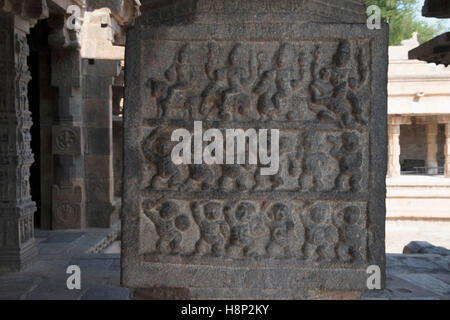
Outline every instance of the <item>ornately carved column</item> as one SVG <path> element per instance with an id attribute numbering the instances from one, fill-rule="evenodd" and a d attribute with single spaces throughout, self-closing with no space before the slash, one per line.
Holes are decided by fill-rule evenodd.
<path id="1" fill-rule="evenodd" d="M 34 159 L 30 144 L 31 138 L 30 129 L 32 125 L 32 121 L 28 103 L 27 90 L 28 82 L 32 79 L 26 62 L 29 52 L 26 35 L 29 31 L 29 22 L 13 14 L 3 14 L 0 7 L 0 142 L 0 271 L 6 271 L 19 270 L 34 258 L 36 254 L 33 216 L 37 206 L 32 200 L 29 181 L 30 169 Z"/>

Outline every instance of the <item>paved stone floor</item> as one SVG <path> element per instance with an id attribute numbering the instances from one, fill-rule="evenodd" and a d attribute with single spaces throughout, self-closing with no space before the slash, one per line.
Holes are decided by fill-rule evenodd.
<path id="1" fill-rule="evenodd" d="M 117 240 L 99 254 L 90 254 L 93 248 L 98 248 L 104 246 L 106 242 L 112 243 L 111 235 L 117 230 L 109 230 L 92 229 L 84 231 L 36 231 L 39 253 L 38 261 L 28 268 L 21 272 L 0 274 L 0 299 L 16 299 L 45 300 L 49 299 L 66 300 L 128 300 L 131 293 L 129 289 L 120 288 L 120 244 Z M 387 289 L 380 292 L 368 292 L 363 295 L 363 299 L 371 300 L 376 299 L 450 299 L 450 256 L 431 255 L 427 254 L 406 255 L 400 254 L 387 254 Z M 78 265 L 81 270 L 81 290 L 68 290 L 66 284 L 67 277 L 66 270 L 69 265 Z"/>
<path id="2" fill-rule="evenodd" d="M 130 293 L 128 289 L 120 287 L 120 254 L 93 254 L 88 252 L 100 250 L 107 244 L 112 242 L 118 230 L 110 229 L 89 229 L 84 231 L 42 231 L 36 230 L 35 235 L 39 252 L 38 260 L 32 265 L 21 272 L 0 274 L 0 299 L 14 299 L 45 300 L 49 299 L 68 300 L 80 299 L 93 300 L 101 299 L 106 300 L 114 299 L 121 300 L 128 299 Z M 67 290 L 66 280 L 70 275 L 65 273 L 69 265 L 78 265 L 81 270 L 81 290 Z"/>

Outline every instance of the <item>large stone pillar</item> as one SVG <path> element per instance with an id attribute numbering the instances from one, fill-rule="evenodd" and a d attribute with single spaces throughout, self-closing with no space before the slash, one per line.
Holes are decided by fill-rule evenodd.
<path id="1" fill-rule="evenodd" d="M 51 81 L 53 87 L 58 89 L 58 106 L 55 113 L 52 131 L 52 147 L 54 167 L 54 177 L 52 199 L 52 229 L 80 229 L 86 227 L 86 201 L 84 157 L 86 145 L 85 146 L 83 119 L 83 91 L 82 82 L 80 50 L 77 30 L 66 30 L 66 17 L 62 15 L 51 16 L 48 22 L 51 28 L 49 43 L 52 47 L 51 59 L 52 69 Z"/>
<path id="2" fill-rule="evenodd" d="M 113 108 L 112 104 L 113 98 L 112 86 L 114 78 L 120 73 L 120 61 L 110 60 L 83 60 L 83 70 L 85 86 L 84 99 L 84 116 L 88 146 L 85 158 L 85 166 L 87 181 L 87 219 L 89 227 L 98 227 L 109 228 L 118 218 L 118 213 L 115 209 L 114 194 L 113 151 Z"/>
<path id="3" fill-rule="evenodd" d="M 30 146 L 31 138 L 30 129 L 32 125 L 32 120 L 28 102 L 28 84 L 31 79 L 31 75 L 27 64 L 29 49 L 26 36 L 29 32 L 29 28 L 36 23 L 36 19 L 45 17 L 47 13 L 45 1 L 30 1 L 29 6 L 24 6 L 23 2 L 0 1 L 0 148 L 0 272 L 19 270 L 31 262 L 37 253 L 34 236 L 34 214 L 36 210 L 36 204 L 32 200 L 29 181 L 30 175 L 30 168 L 34 161 L 33 153 Z M 1 10 L 8 10 L 7 14 Z"/>
<path id="4" fill-rule="evenodd" d="M 384 233 L 387 156 L 387 29 L 369 30 L 366 24 L 364 1 L 216 0 L 181 1 L 155 1 L 143 1 L 142 16 L 127 34 L 124 121 L 124 198 L 122 240 L 122 285 L 136 289 L 136 298 L 219 299 L 247 298 L 252 299 L 285 299 L 356 298 L 367 288 L 368 266 L 377 265 L 383 287 L 385 266 Z M 230 146 L 232 137 L 225 138 L 226 129 L 260 130 L 258 164 L 230 163 L 222 164 L 220 160 L 222 137 Z M 206 147 L 212 139 L 196 134 L 194 164 L 174 162 L 170 154 L 177 143 L 171 141 L 172 133 L 178 128 L 193 133 L 194 121 L 202 121 L 203 133 L 213 135 L 216 146 L 214 154 Z M 264 149 L 268 142 L 262 130 L 271 131 L 273 164 L 279 169 L 265 176 Z M 206 155 L 214 156 L 219 163 L 208 165 L 202 157 L 202 144 Z"/>

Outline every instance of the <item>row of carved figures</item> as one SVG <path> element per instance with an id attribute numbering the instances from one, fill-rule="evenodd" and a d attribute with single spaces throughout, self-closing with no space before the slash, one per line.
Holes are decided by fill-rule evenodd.
<path id="1" fill-rule="evenodd" d="M 221 120 L 258 120 L 262 121 L 288 119 L 293 120 L 305 120 L 306 111 L 314 114 L 314 120 L 336 122 L 343 127 L 362 126 L 367 123 L 364 113 L 364 94 L 362 89 L 368 83 L 369 73 L 364 50 L 359 47 L 354 54 L 349 40 L 341 40 L 331 61 L 322 62 L 323 50 L 320 45 L 316 45 L 310 54 L 311 60 L 304 51 L 297 52 L 290 43 L 280 43 L 272 63 L 268 63 L 267 53 L 261 51 L 254 55 L 251 50 L 248 64 L 242 62 L 247 54 L 242 44 L 238 43 L 233 46 L 226 61 L 221 63 L 218 58 L 220 49 L 216 43 L 209 43 L 207 61 L 204 68 L 204 73 L 209 83 L 203 89 L 201 77 L 194 70 L 191 57 L 191 44 L 184 44 L 177 52 L 173 63 L 166 71 L 162 80 L 151 77 L 147 83 L 156 102 L 159 118 L 178 119 L 206 118 Z M 309 83 L 304 83 L 308 70 L 311 74 Z"/>
<path id="2" fill-rule="evenodd" d="M 185 210 L 183 204 L 175 200 L 169 200 L 155 206 L 144 202 L 144 213 L 154 224 L 158 237 L 155 247 L 154 254 L 179 255 L 184 251 L 186 234 L 192 232 L 195 224 L 199 235 L 195 243 L 195 251 L 187 254 L 196 257 L 224 257 L 232 259 L 274 258 L 281 259 L 293 258 L 317 261 L 330 261 L 335 260 L 350 262 L 363 259 L 365 244 L 365 212 L 359 204 L 347 204 L 333 213 L 332 205 L 325 203 L 305 203 L 301 208 L 281 202 L 259 204 L 249 201 L 224 202 L 220 201 L 194 201 L 190 203 L 189 214 Z"/>
<path id="3" fill-rule="evenodd" d="M 340 134 L 327 134 L 314 131 L 307 131 L 295 136 L 283 135 L 280 140 L 279 157 L 279 169 L 277 174 L 270 176 L 262 176 L 260 172 L 261 167 L 254 165 L 227 164 L 221 165 L 175 165 L 172 160 L 171 153 L 174 143 L 170 141 L 170 130 L 155 130 L 142 142 L 142 150 L 145 157 L 152 165 L 152 176 L 149 188 L 156 190 L 177 190 L 196 191 L 219 190 L 227 192 L 236 191 L 298 190 L 306 192 L 336 191 L 343 192 L 356 192 L 361 191 L 363 156 L 363 151 L 361 138 L 357 133 L 347 132 Z M 332 166 L 332 161 L 336 166 L 336 175 L 330 180 L 328 171 Z"/>

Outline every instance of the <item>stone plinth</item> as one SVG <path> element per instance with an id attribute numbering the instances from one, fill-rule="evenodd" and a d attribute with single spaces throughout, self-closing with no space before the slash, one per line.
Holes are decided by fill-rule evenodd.
<path id="1" fill-rule="evenodd" d="M 138 298 L 215 299 L 242 298 L 308 299 L 321 298 L 354 298 L 367 287 L 367 266 L 376 265 L 381 268 L 384 283 L 385 259 L 384 255 L 385 181 L 387 162 L 386 90 L 387 80 L 387 30 L 369 31 L 365 24 L 315 23 L 316 21 L 349 22 L 339 2 L 269 1 L 175 1 L 172 6 L 164 6 L 161 1 L 145 1 L 143 5 L 143 15 L 128 32 L 125 76 L 124 197 L 122 248 L 122 285 L 138 289 Z M 273 176 L 262 176 L 263 165 L 205 165 L 174 165 L 170 153 L 176 143 L 171 141 L 172 131 L 182 128 L 193 132 L 194 121 L 202 121 L 204 133 L 207 129 L 279 129 L 279 171 Z M 357 17 L 351 22 L 363 22 L 364 6 L 356 1 L 346 1 L 348 11 L 354 10 Z M 304 7 L 325 13 L 332 9 L 342 13 L 342 18 L 312 14 L 305 18 Z"/>

